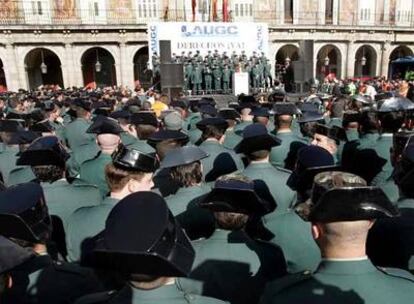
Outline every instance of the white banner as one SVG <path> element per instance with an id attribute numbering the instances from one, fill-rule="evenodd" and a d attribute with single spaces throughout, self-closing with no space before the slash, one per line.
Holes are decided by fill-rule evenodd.
<path id="1" fill-rule="evenodd" d="M 268 57 L 269 43 L 268 26 L 264 23 L 220 23 L 210 22 L 206 23 L 202 22 L 158 22 L 148 24 L 149 59 L 151 65 L 151 58 L 154 52 L 160 55 L 159 46 L 159 40 L 171 40 L 171 52 L 179 56 L 184 51 L 186 56 L 190 50 L 194 55 L 196 50 L 200 51 L 201 55 L 205 56 L 209 50 L 213 52 L 218 49 L 221 55 L 225 50 L 229 57 L 233 51 L 240 55 L 243 49 L 249 58 L 255 50 L 259 56 L 262 51 Z"/>

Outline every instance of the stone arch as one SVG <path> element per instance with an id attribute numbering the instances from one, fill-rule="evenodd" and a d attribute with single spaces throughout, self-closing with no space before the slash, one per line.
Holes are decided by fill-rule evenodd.
<path id="1" fill-rule="evenodd" d="M 373 77 L 377 76 L 377 57 L 378 59 L 377 51 L 370 45 L 364 45 L 360 46 L 357 50 L 355 54 L 355 77 Z"/>
<path id="2" fill-rule="evenodd" d="M 321 80 L 325 78 L 328 74 L 334 74 L 336 78 L 340 79 L 342 76 L 342 54 L 340 49 L 336 46 L 331 44 L 326 44 L 328 45 L 324 45 L 318 50 L 316 58 L 316 76 Z"/>
<path id="3" fill-rule="evenodd" d="M 24 62 L 28 83 L 29 88 L 32 89 L 36 88 L 42 85 L 58 85 L 63 88 L 64 86 L 62 72 L 62 62 L 60 58 L 55 51 L 45 47 L 35 48 L 28 51 L 24 57 Z"/>
<path id="4" fill-rule="evenodd" d="M 117 85 L 117 78 L 115 64 L 115 58 L 111 52 L 107 49 L 102 47 L 92 47 L 84 51 L 80 59 L 82 70 L 84 86 L 93 88 L 100 87 L 113 86 Z"/>
<path id="5" fill-rule="evenodd" d="M 399 45 L 394 48 L 391 52 L 389 56 L 389 64 L 388 73 L 389 78 L 401 78 L 405 76 L 405 74 L 407 67 L 403 65 L 398 65 L 393 66 L 392 63 L 394 60 L 408 56 L 413 56 L 414 54 L 413 50 L 408 47 L 409 46 L 403 45 Z"/>
<path id="6" fill-rule="evenodd" d="M 7 82 L 5 73 L 4 66 L 2 59 L 0 57 L 0 93 L 3 92 L 7 91 Z"/>
<path id="7" fill-rule="evenodd" d="M 292 61 L 297 61 L 299 58 L 299 47 L 295 45 L 291 44 L 286 44 L 279 48 L 275 56 L 276 63 L 279 64 L 284 64 L 286 60 L 286 58 L 288 58 Z"/>
<path id="8" fill-rule="evenodd" d="M 149 55 L 148 46 L 144 46 L 137 49 L 133 57 L 134 75 L 134 82 L 136 87 L 139 83 L 142 87 L 146 88 L 150 87 L 152 84 L 152 72 L 147 68 L 147 64 L 149 59 Z"/>

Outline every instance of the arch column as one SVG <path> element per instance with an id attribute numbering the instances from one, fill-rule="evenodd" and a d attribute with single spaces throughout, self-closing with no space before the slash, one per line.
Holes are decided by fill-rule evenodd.
<path id="1" fill-rule="evenodd" d="M 73 55 L 73 45 L 70 43 L 66 43 L 65 46 L 65 55 L 64 62 L 62 65 L 62 70 L 64 79 L 64 83 L 66 87 L 77 86 L 75 79 L 78 78 L 74 75 L 77 75 L 77 66 L 74 60 Z"/>
<path id="2" fill-rule="evenodd" d="M 385 43 L 381 45 L 381 61 L 380 76 L 383 76 L 388 77 L 389 71 L 390 56 L 392 51 L 391 49 L 391 45 L 389 41 L 386 41 Z"/>
<path id="3" fill-rule="evenodd" d="M 347 45 L 347 50 L 346 67 L 346 73 L 343 75 L 346 75 L 346 77 L 351 78 L 355 77 L 355 53 L 355 46 L 353 41 L 350 41 Z"/>
<path id="4" fill-rule="evenodd" d="M 8 90 L 15 91 L 19 90 L 18 89 L 23 87 L 21 83 L 20 82 L 19 76 L 19 72 L 17 68 L 17 64 L 15 54 L 15 49 L 14 45 L 8 43 L 5 47 L 4 57 L 1 57 L 3 64 L 3 68 L 5 75 Z"/>

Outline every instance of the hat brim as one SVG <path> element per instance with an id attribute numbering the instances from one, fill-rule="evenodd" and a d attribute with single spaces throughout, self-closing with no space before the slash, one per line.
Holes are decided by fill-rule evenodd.
<path id="1" fill-rule="evenodd" d="M 189 240 L 180 227 L 178 225 L 177 230 L 176 240 L 167 257 L 161 255 L 155 252 L 118 251 L 105 248 L 105 244 L 104 239 L 98 240 L 96 248 L 91 253 L 88 263 L 95 267 L 109 269 L 126 274 L 143 274 L 161 277 L 187 277 L 190 271 L 195 257 L 195 252 Z"/>
<path id="2" fill-rule="evenodd" d="M 281 145 L 281 141 L 277 138 L 269 134 L 263 134 L 265 135 L 261 135 L 247 138 L 243 138 L 241 141 L 234 149 L 236 153 L 249 153 L 261 150 L 270 150 L 274 147 Z"/>
<path id="3" fill-rule="evenodd" d="M 6 237 L 18 239 L 33 243 L 37 243 L 46 241 L 50 237 L 51 229 L 51 220 L 49 216 L 42 221 L 38 222 L 30 227 L 22 218 L 17 215 L 13 214 L 0 214 L 0 230 L 2 235 Z"/>
<path id="4" fill-rule="evenodd" d="M 20 154 L 20 158 L 16 161 L 16 165 L 21 166 L 25 165 L 32 166 L 53 165 L 64 166 L 67 159 L 69 158 L 69 154 L 63 156 L 63 158 L 57 155 L 53 151 L 47 150 L 35 150 L 31 151 L 27 150 Z"/>

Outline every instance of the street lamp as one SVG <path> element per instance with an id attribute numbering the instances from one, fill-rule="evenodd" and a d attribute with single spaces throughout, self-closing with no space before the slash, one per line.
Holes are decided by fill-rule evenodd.
<path id="1" fill-rule="evenodd" d="M 102 68 L 102 64 L 100 63 L 99 58 L 98 49 L 96 49 L 96 56 L 97 60 L 95 64 L 95 70 L 97 73 L 101 72 Z"/>
<path id="2" fill-rule="evenodd" d="M 288 65 L 291 63 L 291 60 L 289 56 L 288 55 L 285 59 L 285 64 Z"/>
<path id="3" fill-rule="evenodd" d="M 324 64 L 325 66 L 329 66 L 330 62 L 330 60 L 327 54 L 326 57 L 324 59 Z"/>
<path id="4" fill-rule="evenodd" d="M 40 67 L 42 75 L 43 74 L 47 74 L 48 70 L 48 68 L 44 61 L 44 57 L 43 50 L 41 50 L 41 59 L 42 61 Z"/>
<path id="5" fill-rule="evenodd" d="M 364 48 L 363 46 L 362 52 L 363 54 L 361 55 L 363 55 L 361 59 L 361 65 L 364 66 L 367 64 L 367 57 L 366 59 L 364 52 L 365 54 L 364 49 Z"/>

